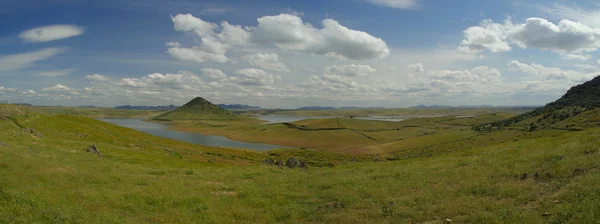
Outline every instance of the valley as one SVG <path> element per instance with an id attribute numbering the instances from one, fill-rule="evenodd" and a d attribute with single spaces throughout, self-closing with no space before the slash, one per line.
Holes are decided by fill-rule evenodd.
<path id="1" fill-rule="evenodd" d="M 219 109 L 204 99 L 198 98 L 180 108 L 169 112 L 137 111 L 126 112 L 108 109 L 50 108 L 10 105 L 0 105 L 0 223 L 41 222 L 79 223 L 132 222 L 160 222 L 177 223 L 191 221 L 212 223 L 247 222 L 319 222 L 334 223 L 369 222 L 386 223 L 411 222 L 506 223 L 523 222 L 530 223 L 563 222 L 588 223 L 600 218 L 598 207 L 600 172 L 598 151 L 600 128 L 596 127 L 596 108 L 579 106 L 572 109 L 568 106 L 551 110 L 546 107 L 520 114 L 504 110 L 484 109 L 458 110 L 444 109 L 436 114 L 432 110 L 403 112 L 405 116 L 423 116 L 395 122 L 359 119 L 345 116 L 299 120 L 290 122 L 272 123 Z M 136 119 L 142 125 L 169 124 L 168 129 L 222 136 L 239 141 L 283 145 L 280 149 L 261 151 L 238 148 L 202 146 L 153 135 L 98 120 L 111 115 Z M 306 164 L 300 168 L 290 165 L 293 160 Z"/>

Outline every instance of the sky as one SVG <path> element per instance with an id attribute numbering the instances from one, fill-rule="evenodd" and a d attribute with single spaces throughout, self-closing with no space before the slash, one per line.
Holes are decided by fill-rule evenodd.
<path id="1" fill-rule="evenodd" d="M 257 105 L 266 108 L 293 108 L 305 106 L 350 106 L 398 108 L 416 105 L 493 105 L 497 106 L 542 105 L 557 99 L 572 86 L 585 82 L 600 74 L 600 3 L 594 0 L 516 0 L 512 1 L 482 0 L 234 0 L 207 1 L 203 0 L 80 0 L 0 0 L 0 100 L 38 105 L 93 106 L 111 107 L 121 105 L 181 105 L 198 96 L 216 103 Z"/>

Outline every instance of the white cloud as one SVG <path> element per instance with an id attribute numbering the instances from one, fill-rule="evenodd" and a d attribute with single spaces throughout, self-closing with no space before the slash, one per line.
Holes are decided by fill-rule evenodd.
<path id="1" fill-rule="evenodd" d="M 349 77 L 366 76 L 372 74 L 376 72 L 376 69 L 373 68 L 368 65 L 363 65 L 351 64 L 349 65 L 335 65 L 326 67 L 325 70 L 326 74 L 332 75 L 336 75 Z"/>
<path id="2" fill-rule="evenodd" d="M 196 46 L 192 47 L 193 48 L 172 47 L 168 49 L 168 53 L 174 58 L 179 60 L 188 61 L 202 62 L 211 61 L 223 63 L 227 62 L 229 59 L 225 55 L 225 51 L 211 52 L 207 51 Z"/>
<path id="3" fill-rule="evenodd" d="M 575 60 L 586 61 L 590 59 L 591 59 L 592 56 L 587 54 L 563 54 L 560 56 L 564 59 L 569 60 Z"/>
<path id="4" fill-rule="evenodd" d="M 54 71 L 50 71 L 37 73 L 38 76 L 49 77 L 55 77 L 66 76 L 70 74 L 77 69 L 62 69 L 64 70 Z"/>
<path id="5" fill-rule="evenodd" d="M 177 42 L 170 42 L 166 44 L 169 48 L 167 52 L 175 58 L 181 60 L 200 62 L 212 61 L 217 62 L 224 63 L 229 60 L 225 54 L 233 46 L 247 43 L 250 34 L 246 29 L 239 26 L 231 25 L 225 21 L 218 25 L 214 23 L 204 21 L 189 14 L 179 14 L 172 18 L 175 30 L 193 34 L 201 41 L 200 45 L 189 48 L 184 48 Z"/>
<path id="6" fill-rule="evenodd" d="M 74 96 L 79 95 L 79 92 L 78 91 L 67 86 L 61 84 L 57 84 L 57 85 L 50 87 L 46 87 L 41 90 L 44 92 L 56 93 L 63 96 L 64 96 L 68 95 L 70 100 L 70 96 Z"/>
<path id="7" fill-rule="evenodd" d="M 22 68 L 28 67 L 34 64 L 35 62 L 47 59 L 54 56 L 62 53 L 67 50 L 63 48 L 47 48 L 41 50 L 30 52 L 12 55 L 8 55 L 0 57 L 0 71 L 11 71 L 18 70 Z"/>
<path id="8" fill-rule="evenodd" d="M 217 69 L 203 68 L 202 71 L 204 75 L 210 77 L 210 78 L 220 80 L 226 78 L 227 76 L 225 73 L 220 70 Z"/>
<path id="9" fill-rule="evenodd" d="M 5 92 L 14 92 L 18 90 L 14 88 L 9 88 L 2 86 L 0 86 L 0 92 L 4 93 Z"/>
<path id="10" fill-rule="evenodd" d="M 590 79 L 599 74 L 595 73 L 590 73 L 586 74 L 581 72 L 570 70 L 564 70 L 560 68 L 554 67 L 548 67 L 538 64 L 533 63 L 531 64 L 522 63 L 516 60 L 512 60 L 508 65 L 510 71 L 522 72 L 531 75 L 549 80 L 565 80 L 569 81 L 573 83 L 581 83 Z"/>
<path id="11" fill-rule="evenodd" d="M 519 24 L 509 31 L 510 38 L 519 46 L 523 48 L 535 48 L 563 53 L 575 53 L 596 51 L 600 46 L 600 30 L 592 28 L 581 23 L 568 20 L 562 20 L 556 25 L 546 19 L 538 18 L 528 18 L 524 24 Z"/>
<path id="12" fill-rule="evenodd" d="M 286 65 L 283 62 L 279 61 L 279 56 L 275 53 L 258 53 L 256 54 L 246 55 L 242 57 L 245 60 L 251 65 L 254 66 L 269 70 L 284 72 L 288 72 L 290 71 Z"/>
<path id="13" fill-rule="evenodd" d="M 424 67 L 421 63 L 417 63 L 415 64 L 411 64 L 406 66 L 409 71 L 410 72 L 417 73 L 424 72 Z"/>
<path id="14" fill-rule="evenodd" d="M 86 78 L 92 81 L 103 82 L 108 81 L 111 79 L 107 77 L 99 74 L 93 74 L 91 75 L 86 75 Z"/>
<path id="15" fill-rule="evenodd" d="M 228 81 L 230 81 L 241 85 L 258 86 L 268 86 L 273 84 L 277 80 L 281 80 L 281 77 L 268 73 L 262 69 L 248 68 L 237 71 L 238 76 L 229 77 Z"/>
<path id="16" fill-rule="evenodd" d="M 123 78 L 115 83 L 117 85 L 133 88 L 149 88 L 153 89 L 158 88 L 166 88 L 178 90 L 183 90 L 198 89 L 203 83 L 200 77 L 192 73 L 186 72 L 181 72 L 181 74 L 169 74 L 153 73 L 143 77 L 139 78 Z"/>
<path id="17" fill-rule="evenodd" d="M 501 81 L 502 76 L 501 72 L 496 69 L 484 66 L 480 66 L 469 70 L 447 70 L 433 71 L 430 75 L 435 79 L 450 81 L 463 82 L 495 83 L 497 83 Z"/>
<path id="18" fill-rule="evenodd" d="M 68 87 L 61 84 L 58 84 L 52 87 L 46 87 L 41 90 L 44 91 L 49 91 L 47 92 L 54 91 L 68 91 L 72 90 L 72 89 Z"/>
<path id="19" fill-rule="evenodd" d="M 64 39 L 80 35 L 84 32 L 83 28 L 73 25 L 52 25 L 48 26 L 39 27 L 24 31 L 18 36 L 25 41 L 35 43 L 42 42 L 46 42 Z"/>
<path id="20" fill-rule="evenodd" d="M 384 58 L 389 55 L 390 50 L 384 41 L 365 32 L 350 29 L 331 19 L 322 20 L 323 29 L 317 29 L 309 24 L 305 24 L 299 16 L 288 14 L 282 14 L 274 16 L 265 16 L 257 19 L 258 27 L 244 27 L 237 25 L 232 25 L 225 21 L 218 25 L 195 17 L 189 14 L 180 14 L 172 18 L 176 30 L 193 34 L 200 40 L 201 44 L 186 49 L 176 42 L 167 43 L 169 53 L 176 59 L 200 62 L 212 61 L 224 63 L 230 60 L 226 55 L 233 46 L 246 46 L 251 44 L 266 45 L 273 44 L 282 49 L 302 52 L 330 57 L 354 59 L 359 60 Z"/>
<path id="21" fill-rule="evenodd" d="M 23 92 L 22 94 L 27 95 L 33 95 L 37 94 L 37 92 L 33 90 L 29 89 L 29 90 Z"/>
<path id="22" fill-rule="evenodd" d="M 409 9 L 417 7 L 419 4 L 418 5 L 419 0 L 366 0 L 369 2 L 377 5 L 395 8 L 405 9 Z"/>
<path id="23" fill-rule="evenodd" d="M 504 24 L 495 23 L 490 19 L 483 20 L 478 26 L 470 27 L 463 32 L 465 39 L 460 43 L 459 49 L 466 52 L 481 52 L 487 50 L 494 52 L 503 52 L 510 51 L 511 47 L 508 41 L 508 30 L 512 29 L 513 25 L 509 17 Z"/>
<path id="24" fill-rule="evenodd" d="M 337 21 L 330 19 L 326 19 L 322 21 L 323 28 L 319 30 L 308 24 L 304 24 L 301 18 L 293 15 L 285 14 L 281 14 L 276 16 L 266 16 L 258 19 L 259 25 L 253 32 L 253 40 L 258 43 L 273 43 L 280 48 L 284 49 L 300 51 L 312 54 L 321 55 L 335 55 L 357 60 L 384 58 L 389 55 L 390 50 L 384 41 L 365 32 L 350 29 L 341 25 Z"/>
<path id="25" fill-rule="evenodd" d="M 465 38 L 459 46 L 460 50 L 468 52 L 481 52 L 487 50 L 494 52 L 504 52 L 512 50 L 511 43 L 523 48 L 533 48 L 560 53 L 572 58 L 577 54 L 580 58 L 584 57 L 582 52 L 592 52 L 600 49 L 600 29 L 592 28 L 581 23 L 568 20 L 563 20 L 556 24 L 541 18 L 529 18 L 522 24 L 513 24 L 508 17 L 504 24 L 495 23 L 489 19 L 483 20 L 479 26 L 470 27 L 464 31 Z"/>

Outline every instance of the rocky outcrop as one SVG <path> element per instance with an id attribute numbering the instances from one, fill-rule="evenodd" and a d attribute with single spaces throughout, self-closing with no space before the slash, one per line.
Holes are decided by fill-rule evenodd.
<path id="1" fill-rule="evenodd" d="M 94 145 L 90 145 L 92 146 L 89 146 L 83 149 L 87 152 L 90 152 L 96 155 L 100 158 L 103 158 L 101 153 L 99 149 Z"/>

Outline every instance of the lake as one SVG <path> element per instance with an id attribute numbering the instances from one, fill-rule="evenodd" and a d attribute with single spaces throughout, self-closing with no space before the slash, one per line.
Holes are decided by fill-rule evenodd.
<path id="1" fill-rule="evenodd" d="M 168 129 L 168 125 L 148 122 L 139 119 L 117 118 L 98 118 L 98 120 L 133 129 L 138 131 L 157 136 L 181 141 L 196 144 L 215 147 L 246 149 L 262 151 L 283 148 L 294 148 L 292 147 L 280 146 L 267 144 L 236 141 L 220 136 L 205 135 L 200 133 L 182 132 Z"/>
<path id="2" fill-rule="evenodd" d="M 257 119 L 268 121 L 267 124 L 278 123 L 288 123 L 307 119 L 311 119 L 332 118 L 336 118 L 334 117 L 328 116 L 330 117 L 324 116 L 295 116 L 275 115 L 261 115 L 256 117 L 259 118 Z"/>

